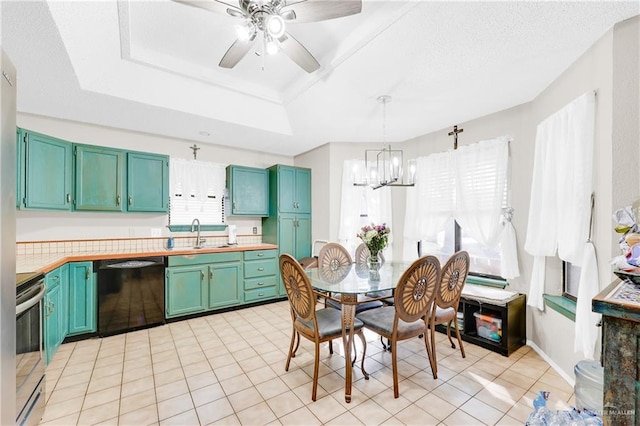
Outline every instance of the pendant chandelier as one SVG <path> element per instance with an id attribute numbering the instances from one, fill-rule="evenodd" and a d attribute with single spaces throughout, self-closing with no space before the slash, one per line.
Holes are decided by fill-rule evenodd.
<path id="1" fill-rule="evenodd" d="M 403 169 L 404 163 L 402 150 L 392 149 L 391 145 L 386 143 L 386 104 L 391 101 L 391 96 L 387 95 L 382 95 L 377 98 L 378 102 L 382 104 L 382 123 L 383 145 L 382 149 L 378 150 L 365 150 L 365 159 L 364 170 L 357 166 L 353 169 L 354 186 L 369 186 L 373 189 L 378 189 L 387 186 L 400 186 L 405 187 L 414 186 L 414 182 L 416 170 L 416 160 L 408 160 L 407 165 L 407 182 L 405 183 L 403 179 Z"/>

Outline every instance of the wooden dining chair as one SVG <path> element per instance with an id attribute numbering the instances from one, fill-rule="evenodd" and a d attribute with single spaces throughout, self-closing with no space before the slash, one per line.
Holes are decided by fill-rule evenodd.
<path id="1" fill-rule="evenodd" d="M 321 249 L 318 256 L 318 266 L 320 274 L 329 275 L 333 273 L 341 273 L 347 266 L 351 266 L 353 262 L 348 250 L 339 243 L 331 242 L 324 245 Z M 369 301 L 363 296 L 359 296 L 359 302 L 356 306 L 356 314 L 367 310 L 381 307 L 383 303 L 379 301 Z M 325 298 L 325 307 L 333 308 L 341 311 L 341 304 L 332 298 L 335 295 L 327 294 Z M 333 346 L 330 340 L 329 345 L 330 354 L 333 354 Z M 354 349 L 354 355 L 357 353 Z"/>
<path id="2" fill-rule="evenodd" d="M 447 335 L 453 349 L 456 347 L 451 336 L 451 325 L 455 322 L 455 330 L 462 357 L 466 357 L 457 321 L 457 315 L 460 298 L 466 279 L 469 269 L 470 260 L 467 251 L 459 251 L 452 255 L 448 260 L 442 269 L 440 283 L 437 290 L 433 307 L 429 315 L 429 325 L 431 336 L 431 340 L 433 359 L 433 363 L 432 370 L 434 379 L 437 378 L 437 360 L 435 344 L 435 327 L 440 324 L 447 324 Z"/>
<path id="3" fill-rule="evenodd" d="M 337 271 L 346 265 L 352 264 L 352 259 L 347 249 L 339 243 L 328 243 L 321 248 L 318 258 L 318 268 L 322 271 Z M 356 314 L 367 310 L 381 307 L 384 304 L 378 300 L 369 300 L 369 297 L 363 295 L 358 298 L 358 303 L 356 306 Z M 326 306 L 341 309 L 341 304 L 330 298 L 326 300 Z"/>
<path id="4" fill-rule="evenodd" d="M 299 263 L 291 256 L 287 254 L 282 254 L 279 259 L 280 271 L 291 309 L 291 315 L 293 327 L 290 346 L 285 367 L 285 371 L 289 370 L 290 361 L 295 355 L 300 343 L 300 335 L 313 342 L 315 346 L 312 400 L 316 401 L 320 353 L 320 344 L 324 342 L 330 342 L 334 339 L 342 338 L 342 316 L 340 311 L 330 308 L 316 309 L 316 297 L 308 277 Z M 366 379 L 369 377 L 364 368 L 364 362 L 366 354 L 366 340 L 363 333 L 363 324 L 360 320 L 354 319 L 354 334 L 359 336 L 363 345 L 363 353 L 361 367 L 362 372 Z"/>
<path id="5" fill-rule="evenodd" d="M 395 300 L 394 306 L 387 306 L 357 314 L 356 318 L 361 320 L 366 328 L 390 340 L 391 348 L 394 389 L 394 397 L 399 398 L 397 355 L 397 342 L 422 335 L 424 336 L 426 350 L 432 369 L 434 368 L 431 352 L 432 348 L 428 340 L 427 325 L 428 319 L 427 314 L 432 307 L 437 287 L 440 281 L 440 267 L 439 260 L 433 256 L 425 256 L 413 262 L 405 271 L 398 282 L 394 296 Z"/>

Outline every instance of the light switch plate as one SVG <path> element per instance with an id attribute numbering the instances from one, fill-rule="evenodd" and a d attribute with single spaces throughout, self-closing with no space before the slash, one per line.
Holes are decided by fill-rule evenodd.
<path id="1" fill-rule="evenodd" d="M 161 237 L 161 228 L 151 228 L 151 236 L 154 237 Z"/>

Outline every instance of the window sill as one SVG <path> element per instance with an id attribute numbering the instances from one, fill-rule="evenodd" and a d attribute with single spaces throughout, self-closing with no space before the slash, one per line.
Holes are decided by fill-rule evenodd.
<path id="1" fill-rule="evenodd" d="M 506 288 L 507 284 L 506 280 L 483 277 L 469 274 L 466 279 L 466 282 L 470 284 L 480 285 L 498 288 L 502 289 Z"/>
<path id="2" fill-rule="evenodd" d="M 575 302 L 565 297 L 559 296 L 554 295 L 544 294 L 544 298 L 546 306 L 556 311 L 567 318 L 575 322 L 576 304 Z"/>
<path id="3" fill-rule="evenodd" d="M 201 231 L 224 231 L 228 225 L 224 224 L 219 224 L 217 225 L 201 225 L 200 228 Z M 191 232 L 191 225 L 168 225 L 169 230 L 173 232 Z"/>

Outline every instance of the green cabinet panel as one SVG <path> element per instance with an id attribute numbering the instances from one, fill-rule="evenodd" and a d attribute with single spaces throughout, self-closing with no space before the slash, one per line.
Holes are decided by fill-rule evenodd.
<path id="1" fill-rule="evenodd" d="M 301 213 L 311 213 L 311 170 L 307 169 L 297 168 L 296 171 L 295 192 L 296 204 L 296 212 Z"/>
<path id="2" fill-rule="evenodd" d="M 68 335 L 74 335 L 93 332 L 97 331 L 97 297 L 95 276 L 92 262 L 75 262 L 69 264 L 69 284 Z"/>
<path id="3" fill-rule="evenodd" d="M 256 260 L 249 262 L 245 262 L 244 273 L 244 278 L 249 278 L 260 277 L 270 275 L 275 275 L 277 272 L 277 267 L 275 259 L 265 259 L 263 260 Z"/>
<path id="4" fill-rule="evenodd" d="M 298 259 L 311 255 L 311 173 L 310 169 L 276 165 L 269 168 L 270 212 L 270 216 L 262 220 L 263 242 L 278 245 L 278 255 L 287 253 Z M 280 297 L 286 295 L 278 271 L 278 285 Z"/>
<path id="5" fill-rule="evenodd" d="M 212 309 L 239 304 L 242 301 L 240 291 L 240 280 L 242 275 L 240 262 L 229 262 L 209 265 L 208 269 L 209 273 L 209 300 L 208 307 Z"/>
<path id="6" fill-rule="evenodd" d="M 127 211 L 132 212 L 168 212 L 169 188 L 168 156 L 160 155 L 128 152 L 127 155 Z"/>
<path id="7" fill-rule="evenodd" d="M 245 261 L 253 260 L 257 260 L 268 259 L 268 258 L 273 259 L 277 258 L 277 250 L 269 249 L 264 250 L 252 250 L 243 252 L 243 257 Z"/>
<path id="8" fill-rule="evenodd" d="M 45 286 L 46 290 L 44 299 L 43 310 L 43 318 L 45 357 L 45 362 L 48 365 L 65 337 L 68 324 L 67 316 L 68 278 L 68 266 L 65 265 L 45 275 Z"/>
<path id="9" fill-rule="evenodd" d="M 269 170 L 275 170 L 278 182 L 277 189 L 277 210 L 282 213 L 311 213 L 311 173 L 310 169 L 283 166 L 278 165 L 273 168 Z"/>
<path id="10" fill-rule="evenodd" d="M 271 299 L 277 296 L 276 286 L 271 286 L 273 287 L 259 288 L 260 289 L 246 290 L 244 293 L 244 301 L 248 303 L 251 302 L 256 302 Z"/>
<path id="11" fill-rule="evenodd" d="M 208 281 L 206 275 L 208 273 L 207 266 L 189 266 L 173 267 L 167 268 L 165 290 L 166 316 L 167 318 L 206 311 L 207 301 L 207 289 Z"/>
<path id="12" fill-rule="evenodd" d="M 269 170 L 231 165 L 226 168 L 226 183 L 229 194 L 230 206 L 230 215 L 239 216 L 269 216 Z"/>
<path id="13" fill-rule="evenodd" d="M 74 150 L 76 161 L 75 192 L 76 193 L 75 210 L 112 211 L 124 211 L 123 192 L 124 164 L 124 152 L 119 150 L 83 145 L 75 145 Z"/>
<path id="14" fill-rule="evenodd" d="M 72 185 L 73 167 L 72 144 L 58 139 L 36 133 L 18 130 L 18 165 L 19 207 L 27 209 L 40 209 L 69 211 L 72 207 Z"/>

